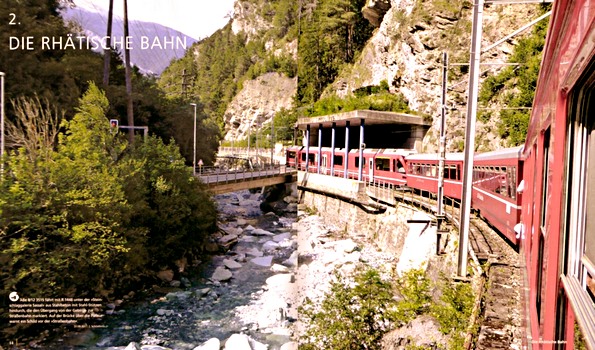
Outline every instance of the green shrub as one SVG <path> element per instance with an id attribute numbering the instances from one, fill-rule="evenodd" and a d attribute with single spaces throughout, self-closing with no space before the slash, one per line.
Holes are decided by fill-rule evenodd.
<path id="1" fill-rule="evenodd" d="M 404 273 L 397 281 L 396 285 L 397 291 L 400 295 L 401 299 L 398 304 L 397 311 L 398 319 L 403 323 L 408 323 L 416 317 L 427 312 L 429 309 L 431 302 L 431 297 L 430 293 L 431 289 L 431 282 L 427 277 L 424 270 L 420 269 L 411 269 Z"/>
<path id="2" fill-rule="evenodd" d="M 467 329 L 469 320 L 472 312 L 475 300 L 475 293 L 473 292 L 471 284 L 451 281 L 442 276 L 440 284 L 441 294 L 440 301 L 432 305 L 431 313 L 438 321 L 440 325 L 440 331 L 451 336 L 449 349 L 462 349 L 464 344 L 465 333 Z"/>
<path id="3" fill-rule="evenodd" d="M 300 344 L 300 348 L 307 349 L 380 349 L 380 341 L 384 333 L 389 330 L 395 319 L 394 311 L 396 303 L 393 297 L 391 283 L 381 279 L 377 270 L 368 269 L 355 275 L 354 283 L 351 287 L 347 280 L 336 274 L 336 279 L 331 285 L 330 291 L 322 302 L 319 309 L 309 299 L 300 310 L 300 316 L 309 327 L 302 338 L 303 344 Z"/>

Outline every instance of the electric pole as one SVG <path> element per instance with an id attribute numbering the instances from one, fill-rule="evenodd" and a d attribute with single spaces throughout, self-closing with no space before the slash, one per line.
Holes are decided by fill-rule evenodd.
<path id="1" fill-rule="evenodd" d="M 113 0 L 109 0 L 109 7 L 107 27 L 107 31 L 106 36 L 107 36 L 106 45 L 107 46 L 104 50 L 104 64 L 103 79 L 103 83 L 104 89 L 107 89 L 109 82 L 110 65 L 111 53 L 111 37 L 112 33 L 113 11 Z"/>
<path id="2" fill-rule="evenodd" d="M 127 113 L 128 127 L 134 127 L 133 103 L 132 98 L 131 68 L 130 65 L 130 54 L 128 45 L 129 31 L 128 21 L 127 4 L 127 0 L 124 0 L 124 42 L 125 70 L 125 78 L 127 98 Z M 129 142 L 132 144 L 134 140 L 134 129 L 132 128 L 129 131 Z"/>
<path id="3" fill-rule="evenodd" d="M 186 69 L 183 69 L 182 76 L 182 94 L 184 98 L 187 98 L 188 92 L 187 93 L 187 88 L 190 84 L 186 82 L 186 78 L 191 75 L 186 73 Z"/>

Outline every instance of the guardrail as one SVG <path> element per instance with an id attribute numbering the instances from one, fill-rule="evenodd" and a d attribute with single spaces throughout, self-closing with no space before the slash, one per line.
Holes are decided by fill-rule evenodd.
<path id="1" fill-rule="evenodd" d="M 273 166 L 265 166 L 257 169 L 247 170 L 243 169 L 231 170 L 218 167 L 203 167 L 196 175 L 206 184 L 211 184 L 230 183 L 250 180 L 250 179 L 271 177 L 288 174 L 296 170 L 293 169 L 284 165 L 275 165 Z"/>

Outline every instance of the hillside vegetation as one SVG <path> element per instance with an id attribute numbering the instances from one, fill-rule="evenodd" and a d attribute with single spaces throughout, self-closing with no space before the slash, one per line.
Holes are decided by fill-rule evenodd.
<path id="1" fill-rule="evenodd" d="M 468 49 L 471 27 L 470 15 L 472 3 L 462 0 L 452 1 L 412 2 L 411 9 L 393 8 L 385 15 L 383 28 L 375 28 L 362 16 L 362 8 L 368 4 L 363 0 L 308 0 L 297 2 L 286 0 L 266 1 L 246 0 L 237 2 L 237 12 L 228 25 L 194 46 L 183 58 L 172 63 L 159 80 L 159 85 L 171 96 L 186 96 L 188 100 L 200 101 L 208 117 L 222 132 L 229 129 L 223 117 L 233 99 L 243 87 L 246 80 L 254 79 L 268 72 L 278 72 L 288 77 L 297 76 L 297 87 L 293 104 L 278 112 L 274 119 L 275 129 L 280 131 L 277 140 L 292 138 L 291 128 L 298 117 L 324 115 L 359 109 L 381 110 L 419 114 L 429 120 L 434 117 L 433 107 L 440 99 L 434 95 L 434 90 L 422 91 L 424 87 L 432 88 L 437 78 L 435 66 L 439 64 L 442 51 L 448 52 L 450 62 L 464 62 L 468 60 Z M 486 107 L 529 107 L 531 103 L 545 35 L 546 21 L 541 21 L 535 29 L 531 37 L 523 36 L 512 47 L 511 62 L 524 63 L 518 68 L 513 67 L 500 70 L 496 77 L 488 73 L 479 101 Z M 518 109 L 483 113 L 480 118 L 492 136 L 480 142 L 485 142 L 495 137 L 511 145 L 522 144 L 528 111 Z M 417 60 L 428 66 L 415 77 L 404 71 L 411 57 L 396 57 L 402 44 L 408 46 Z M 383 67 L 390 79 L 372 79 L 375 50 L 388 50 L 387 63 L 392 67 Z M 449 81 L 458 86 L 468 73 L 468 66 L 458 65 L 449 68 Z M 460 152 L 462 125 L 451 129 L 451 148 Z M 465 93 L 458 88 L 449 92 L 449 99 L 458 104 L 465 104 Z M 386 36 L 376 40 L 387 47 L 372 48 L 371 40 L 380 30 Z M 501 33 L 491 31 L 489 40 L 495 40 Z M 261 131 L 264 136 L 270 134 L 270 126 L 265 126 Z M 403 82 L 413 78 L 420 80 L 413 84 Z M 247 141 L 235 140 L 237 145 Z M 409 101 L 413 93 L 414 101 Z"/>

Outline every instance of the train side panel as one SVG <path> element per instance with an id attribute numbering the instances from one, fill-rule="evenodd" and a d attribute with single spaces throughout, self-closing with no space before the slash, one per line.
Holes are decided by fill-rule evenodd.
<path id="1" fill-rule="evenodd" d="M 522 217 L 524 235 L 520 247 L 527 263 L 526 300 L 527 345 L 536 349 L 569 349 L 582 348 L 595 349 L 595 136 L 595 105 L 595 20 L 595 3 L 591 0 L 558 0 L 554 2 L 525 145 L 523 210 Z"/>
<path id="2" fill-rule="evenodd" d="M 472 207 L 516 247 L 518 246 L 520 236 L 515 231 L 515 226 L 520 223 L 521 203 L 521 194 L 516 191 L 521 181 L 522 169 L 521 154 L 522 146 L 514 148 L 479 154 L 474 157 L 473 185 L 472 198 Z"/>
<path id="3" fill-rule="evenodd" d="M 417 190 L 429 192 L 433 193 L 437 193 L 438 183 L 438 168 L 439 164 L 438 155 L 434 154 L 422 154 L 418 155 L 410 155 L 405 158 L 407 173 L 407 186 Z M 463 167 L 463 154 L 459 153 L 451 153 L 446 155 L 444 174 L 444 195 L 451 198 L 461 200 L 462 188 L 461 174 Z"/>

